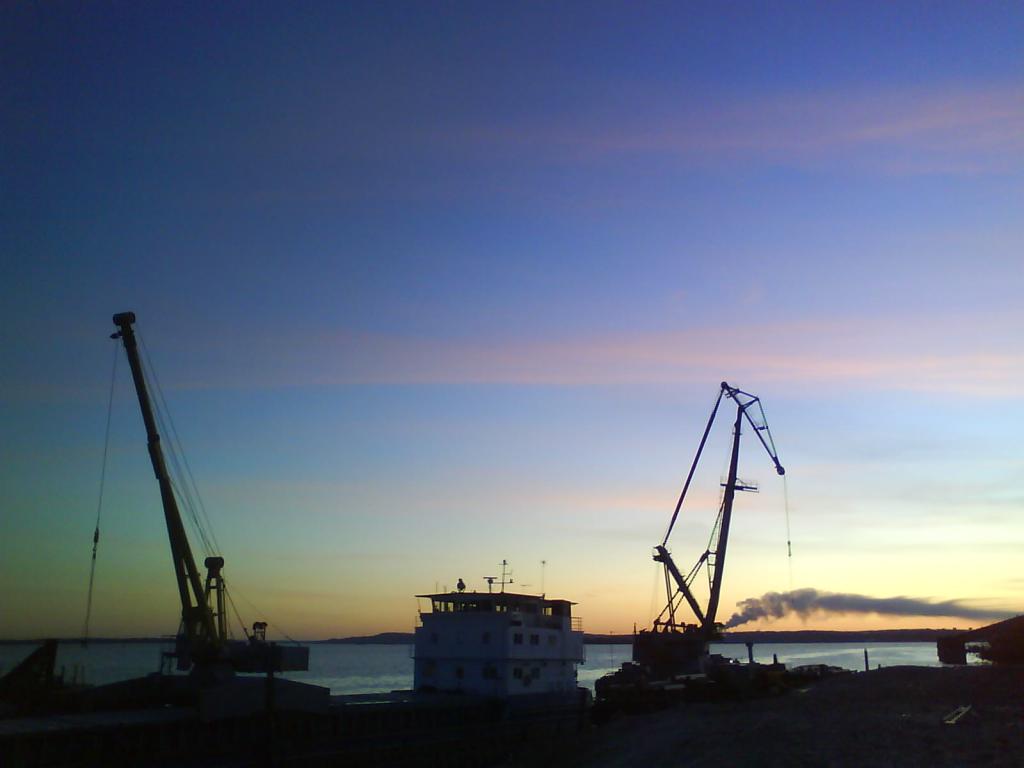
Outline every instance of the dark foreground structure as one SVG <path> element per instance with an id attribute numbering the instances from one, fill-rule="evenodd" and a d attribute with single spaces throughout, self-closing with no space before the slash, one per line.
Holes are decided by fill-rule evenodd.
<path id="1" fill-rule="evenodd" d="M 219 713 L 212 717 L 199 706 L 171 706 L 89 712 L 50 713 L 0 720 L 0 765 L 4 768 L 41 768 L 45 766 L 145 766 L 153 768 L 176 766 L 435 766 L 439 768 L 472 768 L 496 765 L 525 753 L 543 757 L 562 743 L 575 740 L 586 721 L 586 710 L 578 706 L 554 706 L 542 697 L 522 697 L 512 709 L 505 702 L 469 696 L 418 696 L 408 693 L 333 697 L 323 712 L 255 707 L 250 713 Z M 255 679 L 249 700 L 264 700 L 263 681 Z M 272 696 L 287 700 L 287 681 L 276 680 Z M 230 697 L 237 703 L 240 691 Z"/>
<path id="2" fill-rule="evenodd" d="M 891 766 L 927 768 L 1024 765 L 1024 667 L 976 665 L 944 668 L 894 667 L 829 678 L 781 696 L 729 701 L 688 702 L 667 710 L 620 717 L 589 733 L 586 744 L 564 759 L 562 765 L 592 768 L 632 766 L 848 766 L 857 768 Z"/>

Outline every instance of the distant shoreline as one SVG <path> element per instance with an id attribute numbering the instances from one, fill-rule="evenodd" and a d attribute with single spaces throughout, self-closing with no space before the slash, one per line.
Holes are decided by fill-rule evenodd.
<path id="1" fill-rule="evenodd" d="M 740 644 L 750 642 L 757 644 L 776 643 L 928 642 L 934 642 L 938 638 L 964 632 L 963 628 L 946 629 L 907 629 L 852 631 L 809 630 L 727 632 L 719 642 Z M 310 645 L 327 644 L 366 645 L 409 645 L 413 643 L 413 632 L 387 632 L 373 635 L 317 640 L 302 640 L 297 642 Z M 586 644 L 632 644 L 632 633 L 620 634 L 587 634 L 583 635 Z M 127 638 L 91 638 L 87 641 L 91 644 L 173 643 L 173 638 L 161 638 L 131 637 Z M 43 642 L 44 638 L 32 639 L 0 639 L 0 645 L 31 644 Z M 81 638 L 61 638 L 57 641 L 64 644 L 76 644 L 81 642 Z"/>
<path id="2" fill-rule="evenodd" d="M 731 632 L 724 634 L 719 642 L 728 643 L 839 643 L 862 642 L 933 642 L 939 638 L 966 631 L 962 629 L 895 629 L 891 630 L 846 631 L 809 630 Z M 375 635 L 358 637 L 338 638 L 310 642 L 313 643 L 372 645 L 389 644 L 412 644 L 413 633 L 382 633 Z M 596 634 L 584 633 L 585 644 L 632 644 L 632 634 Z"/>

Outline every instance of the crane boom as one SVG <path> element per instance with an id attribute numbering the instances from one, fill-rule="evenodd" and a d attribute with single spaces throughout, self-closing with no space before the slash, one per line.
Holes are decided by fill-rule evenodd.
<path id="1" fill-rule="evenodd" d="M 698 602 L 690 589 L 688 584 L 671 557 L 670 553 L 662 544 L 655 548 L 654 561 L 662 562 L 677 585 L 677 591 L 682 594 L 702 626 L 705 622 L 705 616 Z M 674 602 L 674 596 L 669 602 Z"/>
<path id="2" fill-rule="evenodd" d="M 720 390 L 702 436 L 678 500 L 660 547 L 665 547 L 669 538 L 687 493 L 695 471 L 717 414 L 724 390 Z"/>
<path id="3" fill-rule="evenodd" d="M 182 625 L 193 653 L 200 655 L 205 647 L 218 644 L 220 639 L 211 609 L 208 604 L 202 578 L 196 565 L 187 537 L 168 472 L 141 362 L 133 326 L 136 319 L 133 311 L 113 315 L 113 322 L 119 329 L 111 338 L 121 338 L 127 355 L 147 435 L 148 450 L 155 475 L 158 480 L 182 610 Z"/>
<path id="4" fill-rule="evenodd" d="M 727 395 L 735 401 L 740 411 L 753 428 L 759 440 L 772 460 L 778 475 L 785 475 L 785 470 L 779 460 L 770 431 L 764 416 L 763 408 L 758 397 L 751 394 L 729 386 L 724 380 L 721 384 L 723 393 Z M 756 404 L 760 414 L 761 424 L 756 423 L 748 411 Z"/>

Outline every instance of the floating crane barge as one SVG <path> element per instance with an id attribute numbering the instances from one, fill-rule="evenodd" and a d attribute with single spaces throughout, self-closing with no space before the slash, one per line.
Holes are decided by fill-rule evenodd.
<path id="1" fill-rule="evenodd" d="M 113 315 L 113 322 L 120 329 L 110 337 L 123 341 L 146 430 L 148 451 L 159 487 L 181 605 L 181 628 L 178 634 L 174 656 L 179 671 L 189 671 L 203 683 L 229 679 L 237 672 L 263 672 L 304 671 L 308 669 L 309 647 L 270 645 L 265 640 L 266 622 L 254 622 L 252 634 L 245 641 L 229 640 L 227 629 L 226 583 L 223 575 L 224 557 L 210 556 L 205 559 L 206 576 L 204 581 L 200 575 L 186 534 L 165 460 L 134 332 L 135 315 L 131 311 Z"/>
<path id="2" fill-rule="evenodd" d="M 738 478 L 741 433 L 745 423 L 749 425 L 770 458 L 778 475 L 784 474 L 759 398 L 723 381 L 663 539 L 654 549 L 653 561 L 662 564 L 667 603 L 649 628 L 634 634 L 632 662 L 624 663 L 621 669 L 598 680 L 595 689 L 599 707 L 627 703 L 645 703 L 670 699 L 729 675 L 737 665 L 709 652 L 709 644 L 720 637 L 721 626 L 716 621 L 721 592 L 735 494 L 739 491 L 757 491 L 757 485 Z M 736 407 L 728 475 L 723 484 L 722 500 L 707 548 L 685 576 L 677 566 L 668 548 L 668 543 L 721 405 L 724 399 L 732 401 Z M 707 573 L 709 595 L 706 605 L 702 606 L 693 589 L 695 577 L 704 569 Z M 683 621 L 684 602 L 696 620 L 695 624 Z"/>

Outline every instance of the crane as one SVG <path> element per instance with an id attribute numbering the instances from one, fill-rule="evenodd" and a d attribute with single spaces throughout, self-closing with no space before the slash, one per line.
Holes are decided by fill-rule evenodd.
<path id="1" fill-rule="evenodd" d="M 237 672 L 294 671 L 308 669 L 308 646 L 273 647 L 265 642 L 265 622 L 256 622 L 247 641 L 235 641 L 228 638 L 226 615 L 226 589 L 223 575 L 224 557 L 214 556 L 205 558 L 206 576 L 202 576 L 196 564 L 183 523 L 166 463 L 141 361 L 134 326 L 136 318 L 132 311 L 113 315 L 113 323 L 120 329 L 110 337 L 122 341 L 128 360 L 146 431 L 149 456 L 159 487 L 181 606 L 181 628 L 178 635 L 175 654 L 179 671 L 193 669 L 193 674 L 208 678 L 226 678 Z"/>
<path id="2" fill-rule="evenodd" d="M 654 549 L 654 561 L 662 564 L 667 600 L 665 607 L 654 621 L 652 631 L 641 631 L 635 638 L 633 649 L 634 662 L 656 673 L 676 674 L 699 671 L 707 652 L 708 643 L 719 635 L 716 619 L 721 592 L 734 499 L 737 491 L 757 491 L 757 486 L 738 479 L 740 440 L 744 423 L 749 424 L 770 458 L 778 475 L 784 474 L 759 398 L 723 381 L 663 539 Z M 667 545 L 723 399 L 732 400 L 736 407 L 729 467 L 721 503 L 708 545 L 685 577 L 673 560 Z M 705 606 L 701 605 L 692 588 L 695 577 L 706 566 L 710 597 Z M 686 624 L 680 615 L 685 602 L 696 619 L 696 624 Z"/>

